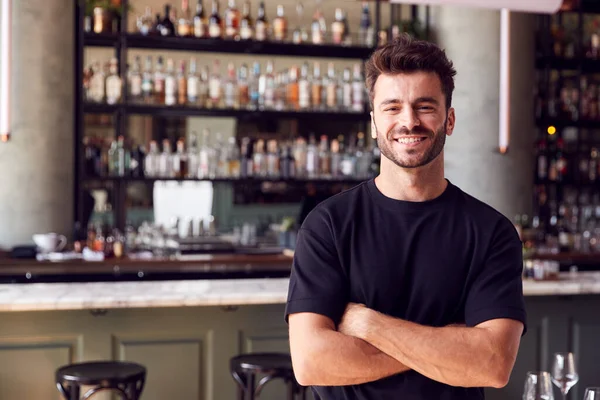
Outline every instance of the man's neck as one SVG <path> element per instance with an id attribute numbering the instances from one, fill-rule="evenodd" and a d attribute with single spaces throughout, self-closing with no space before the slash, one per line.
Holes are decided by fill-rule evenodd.
<path id="1" fill-rule="evenodd" d="M 384 157 L 381 160 L 381 168 L 380 175 L 375 179 L 375 183 L 380 192 L 387 197 L 398 200 L 416 202 L 421 202 L 435 199 L 441 195 L 445 190 L 448 184 L 444 176 L 444 171 L 443 152 L 433 161 L 429 164 L 425 166 L 417 168 L 402 168 Z"/>

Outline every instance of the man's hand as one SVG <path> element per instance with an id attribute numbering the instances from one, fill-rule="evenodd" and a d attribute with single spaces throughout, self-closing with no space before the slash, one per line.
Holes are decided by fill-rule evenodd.
<path id="1" fill-rule="evenodd" d="M 369 316 L 374 311 L 361 304 L 353 303 L 349 303 L 346 308 L 341 321 L 338 327 L 339 332 L 348 336 L 351 336 L 362 339 L 366 337 L 369 327 Z"/>

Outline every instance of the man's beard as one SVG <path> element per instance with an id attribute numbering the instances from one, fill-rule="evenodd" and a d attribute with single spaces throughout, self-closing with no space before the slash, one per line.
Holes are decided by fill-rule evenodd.
<path id="1" fill-rule="evenodd" d="M 390 131 L 387 136 L 378 131 L 377 127 L 373 119 L 373 123 L 377 134 L 377 144 L 382 154 L 401 168 L 416 168 L 427 165 L 437 158 L 442 151 L 444 147 L 446 139 L 446 135 L 447 117 L 442 127 L 436 132 L 417 126 L 410 131 L 406 128 Z M 394 134 L 403 135 L 425 135 L 429 139 L 434 140 L 431 146 L 418 158 L 408 157 L 405 159 L 400 159 L 399 155 L 393 151 L 391 138 Z M 411 154 L 416 154 L 418 150 L 407 149 L 406 152 L 410 157 Z"/>

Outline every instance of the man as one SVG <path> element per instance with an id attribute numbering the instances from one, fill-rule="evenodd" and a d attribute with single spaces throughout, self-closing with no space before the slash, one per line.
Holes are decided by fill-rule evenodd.
<path id="1" fill-rule="evenodd" d="M 444 178 L 443 148 L 455 125 L 455 112 L 451 105 L 455 70 L 443 51 L 433 44 L 404 36 L 376 51 L 366 65 L 366 78 L 371 102 L 372 134 L 382 153 L 380 175 L 323 202 L 310 213 L 299 232 L 290 284 L 286 315 L 289 324 L 291 352 L 295 374 L 300 384 L 312 387 L 318 398 L 325 400 L 399 399 L 404 400 L 467 400 L 484 398 L 483 387 L 501 388 L 508 382 L 516 357 L 526 318 L 521 281 L 522 263 L 521 242 L 511 222 L 495 210 L 465 193 Z"/>

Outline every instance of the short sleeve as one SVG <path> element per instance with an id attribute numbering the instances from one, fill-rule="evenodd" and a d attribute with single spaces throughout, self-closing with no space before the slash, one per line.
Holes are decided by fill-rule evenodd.
<path id="1" fill-rule="evenodd" d="M 306 312 L 320 314 L 328 317 L 337 325 L 341 319 L 347 303 L 348 291 L 347 277 L 342 268 L 337 253 L 334 239 L 330 229 L 322 218 L 318 224 L 314 224 L 314 214 L 309 229 L 303 225 L 298 234 L 289 286 L 285 317 L 286 323 L 290 314 Z"/>
<path id="2" fill-rule="evenodd" d="M 507 220 L 503 220 L 497 227 L 496 232 L 491 243 L 483 266 L 470 285 L 465 307 L 465 317 L 466 325 L 472 327 L 489 320 L 501 318 L 512 319 L 522 322 L 524 326 L 524 334 L 526 330 L 526 314 L 524 302 L 522 280 L 523 259 L 522 254 L 522 244 L 512 224 Z"/>

